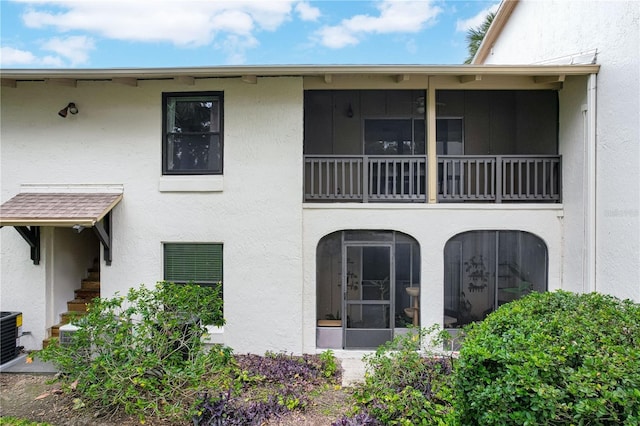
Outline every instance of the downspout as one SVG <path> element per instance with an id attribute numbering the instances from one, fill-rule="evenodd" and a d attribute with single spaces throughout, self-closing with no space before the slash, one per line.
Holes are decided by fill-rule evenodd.
<path id="1" fill-rule="evenodd" d="M 596 253 L 597 249 L 596 242 L 597 187 L 597 138 L 596 129 L 597 75 L 594 73 L 589 75 L 588 79 L 587 100 L 587 144 L 586 148 L 587 154 L 587 162 L 586 166 L 587 172 L 586 229 L 587 227 L 587 239 L 586 243 L 587 251 L 587 268 L 586 281 L 588 293 L 597 291 L 596 276 Z"/>

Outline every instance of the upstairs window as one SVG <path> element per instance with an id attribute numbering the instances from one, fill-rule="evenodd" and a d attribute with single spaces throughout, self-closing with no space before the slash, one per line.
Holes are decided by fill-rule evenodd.
<path id="1" fill-rule="evenodd" d="M 190 93 L 163 93 L 163 175 L 223 174 L 223 139 L 222 135 L 223 113 L 223 94 L 220 92 Z"/>

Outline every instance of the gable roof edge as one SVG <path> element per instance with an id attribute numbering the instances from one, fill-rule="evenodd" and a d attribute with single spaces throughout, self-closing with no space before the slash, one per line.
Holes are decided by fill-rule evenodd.
<path id="1" fill-rule="evenodd" d="M 498 37 L 519 1 L 520 0 L 502 0 L 498 10 L 477 51 L 471 63 L 474 65 L 484 64 L 485 61 Z"/>

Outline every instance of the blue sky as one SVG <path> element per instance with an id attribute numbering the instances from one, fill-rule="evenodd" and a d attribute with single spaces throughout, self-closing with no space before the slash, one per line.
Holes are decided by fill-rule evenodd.
<path id="1" fill-rule="evenodd" d="M 387 0 L 355 1 L 257 0 L 248 1 L 192 0 L 1 0 L 0 64 L 4 68 L 101 68 L 124 67 L 179 67 L 224 65 L 313 64 L 461 64 L 467 56 L 465 36 L 468 28 L 478 26 L 489 11 L 495 11 L 500 1 Z"/>

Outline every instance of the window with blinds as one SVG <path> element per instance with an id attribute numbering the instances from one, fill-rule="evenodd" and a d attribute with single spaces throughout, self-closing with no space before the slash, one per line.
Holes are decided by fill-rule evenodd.
<path id="1" fill-rule="evenodd" d="M 223 259 L 222 255 L 223 249 L 223 244 L 193 243 L 168 243 L 164 245 L 164 279 L 169 282 L 180 283 L 184 283 L 193 282 L 202 285 L 213 285 L 223 280 Z"/>

